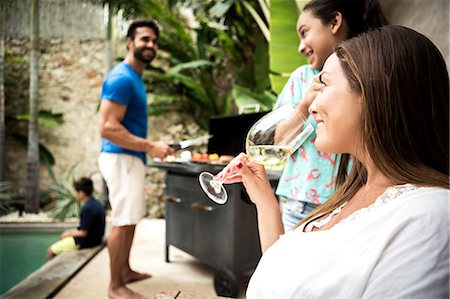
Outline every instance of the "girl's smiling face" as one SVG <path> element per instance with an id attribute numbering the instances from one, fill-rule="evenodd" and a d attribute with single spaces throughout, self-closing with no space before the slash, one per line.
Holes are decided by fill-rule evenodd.
<path id="1" fill-rule="evenodd" d="M 336 33 L 340 27 L 335 24 L 339 24 L 341 16 L 337 14 L 335 23 L 332 22 L 328 25 L 324 25 L 321 20 L 313 15 L 310 11 L 306 10 L 301 13 L 297 23 L 297 31 L 300 41 L 299 47 L 298 49 L 299 53 L 306 56 L 313 69 L 321 70 L 325 61 L 332 52 L 333 52 L 334 48 L 341 40 Z"/>
<path id="2" fill-rule="evenodd" d="M 361 96 L 352 90 L 344 73 L 336 55 L 332 54 L 326 61 L 319 77 L 322 85 L 321 90 L 309 108 L 309 112 L 313 115 L 318 124 L 316 132 L 317 136 L 315 143 L 316 147 L 321 151 L 332 153 L 349 153 L 355 155 L 360 150 L 359 133 L 359 125 L 362 111 Z"/>

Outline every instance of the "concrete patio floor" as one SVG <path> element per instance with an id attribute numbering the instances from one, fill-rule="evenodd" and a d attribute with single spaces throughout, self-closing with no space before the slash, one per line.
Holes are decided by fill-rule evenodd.
<path id="1" fill-rule="evenodd" d="M 170 263 L 165 263 L 165 219 L 144 219 L 137 225 L 135 237 L 131 253 L 130 261 L 131 267 L 137 271 L 151 273 L 153 277 L 149 279 L 129 284 L 130 288 L 144 295 L 148 298 L 155 298 L 156 294 L 163 292 L 170 294 L 167 298 L 173 298 L 172 295 L 181 291 L 177 299 L 188 298 L 224 298 L 217 296 L 214 288 L 213 281 L 216 270 L 198 261 L 190 255 L 172 246 L 170 248 Z M 63 287 L 61 291 L 55 295 L 54 299 L 88 299 L 92 298 L 107 299 L 107 291 L 110 273 L 109 268 L 109 256 L 106 246 Z M 245 290 L 248 277 L 242 277 L 238 298 L 245 298 Z"/>

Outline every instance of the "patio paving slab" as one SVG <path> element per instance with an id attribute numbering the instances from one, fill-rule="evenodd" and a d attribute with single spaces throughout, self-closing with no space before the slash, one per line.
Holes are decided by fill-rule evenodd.
<path id="1" fill-rule="evenodd" d="M 200 262 L 190 255 L 172 246 L 170 248 L 170 263 L 165 263 L 165 219 L 144 219 L 137 225 L 134 242 L 131 253 L 130 262 L 132 268 L 137 271 L 151 273 L 152 278 L 132 283 L 128 285 L 131 289 L 144 295 L 148 298 L 154 298 L 159 297 L 163 294 L 179 294 L 178 299 L 187 298 L 195 298 L 202 299 L 219 298 L 215 292 L 213 281 L 216 270 Z M 107 299 L 107 291 L 110 273 L 109 268 L 109 256 L 106 246 L 82 269 L 77 273 L 53 299 L 88 299 L 92 298 Z M 246 279 L 243 277 L 238 298 L 245 298 Z"/>

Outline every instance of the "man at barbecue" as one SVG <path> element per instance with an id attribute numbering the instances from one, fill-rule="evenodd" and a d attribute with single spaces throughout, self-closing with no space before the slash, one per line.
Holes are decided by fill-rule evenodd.
<path id="1" fill-rule="evenodd" d="M 163 158 L 175 152 L 167 142 L 147 140 L 148 115 L 147 106 L 147 95 L 142 78 L 142 74 L 145 68 L 156 56 L 159 28 L 157 23 L 152 20 L 137 19 L 130 24 L 126 38 L 127 53 L 125 59 L 119 63 L 109 72 L 104 81 L 101 94 L 99 130 L 102 138 L 102 146 L 99 158 L 99 165 L 100 171 L 107 184 L 111 209 L 111 216 L 112 230 L 108 240 L 108 247 L 110 258 L 111 279 L 107 295 L 112 299 L 123 298 L 146 298 L 130 289 L 126 284 L 135 281 L 150 278 L 150 274 L 137 272 L 129 267 L 129 256 L 136 225 L 146 214 L 146 208 L 144 192 L 146 153 L 152 157 Z"/>

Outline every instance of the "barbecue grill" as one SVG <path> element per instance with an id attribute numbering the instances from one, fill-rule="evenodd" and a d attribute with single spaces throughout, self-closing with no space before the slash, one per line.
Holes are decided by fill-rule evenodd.
<path id="1" fill-rule="evenodd" d="M 255 206 L 251 203 L 242 184 L 225 185 L 229 197 L 227 202 L 223 205 L 217 204 L 209 199 L 199 185 L 198 176 L 203 170 L 216 174 L 225 166 L 205 163 L 185 162 L 154 162 L 151 166 L 165 170 L 166 174 L 164 195 L 165 199 L 166 225 L 166 247 L 165 260 L 169 262 L 169 246 L 174 246 L 190 254 L 202 262 L 217 270 L 214 279 L 214 286 L 218 296 L 231 297 L 237 297 L 239 289 L 239 281 L 241 275 L 254 269 L 261 256 L 256 210 Z M 245 135 L 252 124 L 265 113 L 254 113 L 235 116 L 210 118 L 210 132 L 213 136 L 208 143 L 208 152 L 223 155 L 236 155 L 244 150 Z M 269 177 L 274 188 L 279 178 L 279 173 L 269 172 Z"/>

